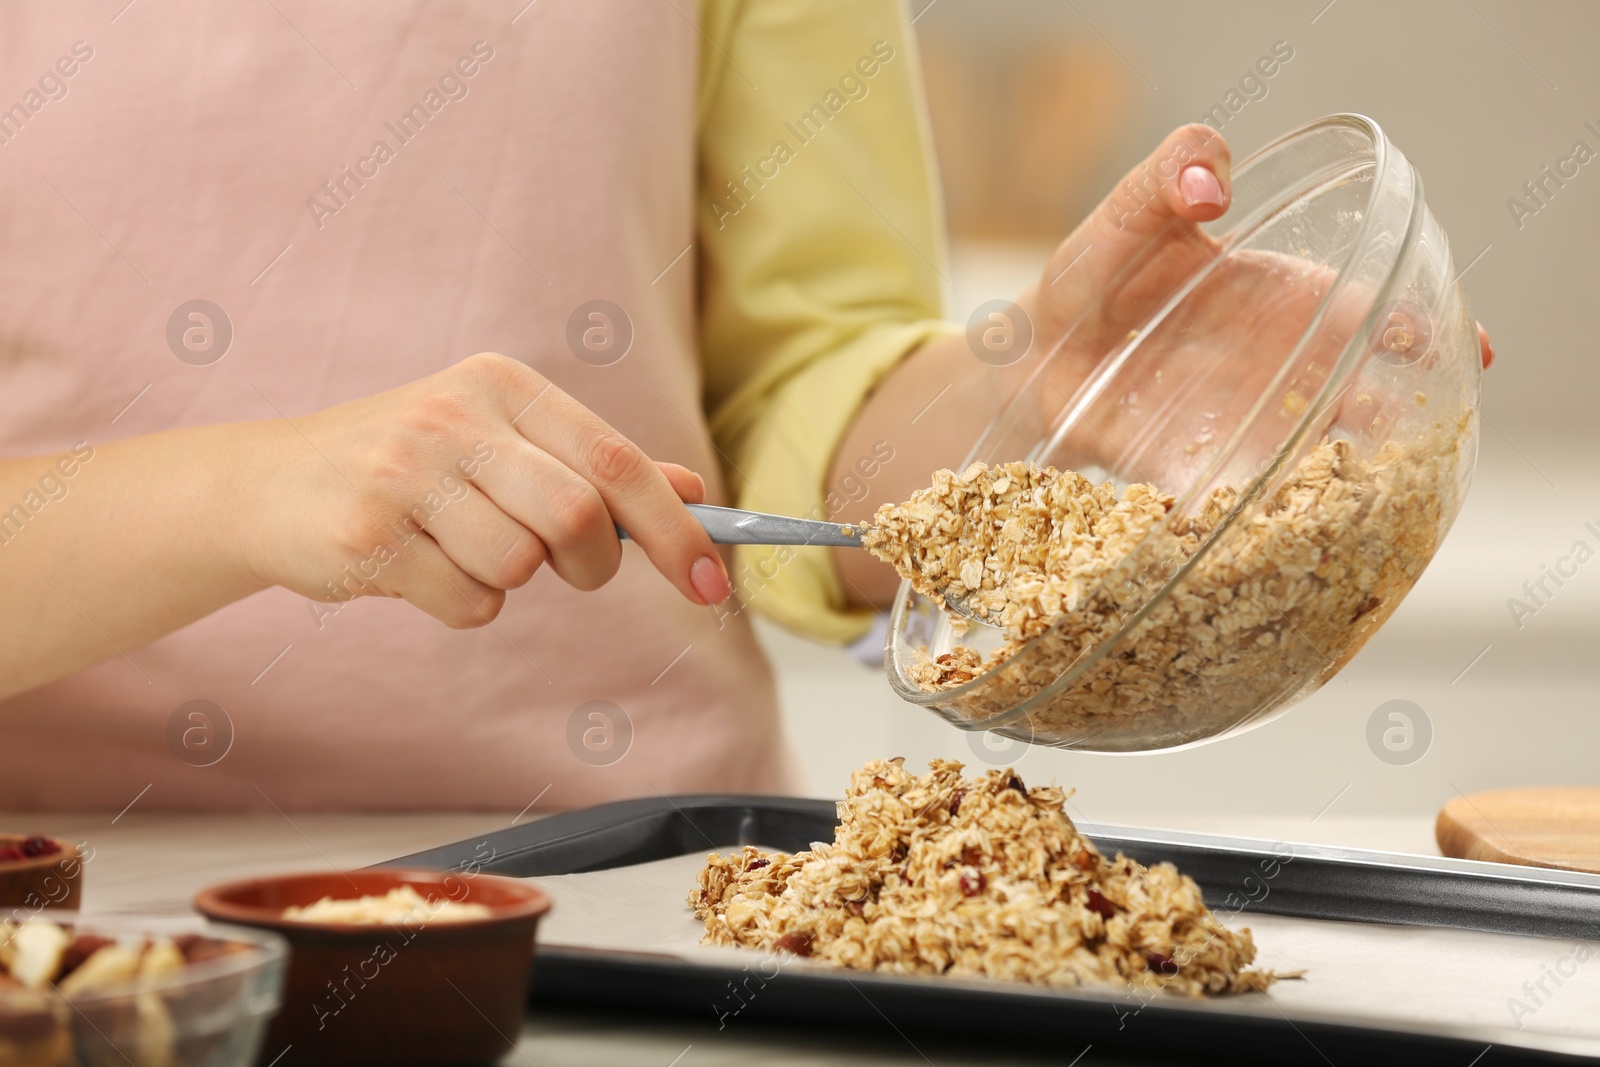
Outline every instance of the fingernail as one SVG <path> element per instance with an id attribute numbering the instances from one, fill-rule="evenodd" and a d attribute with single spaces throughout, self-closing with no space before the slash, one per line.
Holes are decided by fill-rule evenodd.
<path id="1" fill-rule="evenodd" d="M 1204 205 L 1221 206 L 1224 202 L 1223 190 L 1217 177 L 1207 168 L 1197 165 L 1191 165 L 1184 170 L 1180 177 L 1180 194 L 1185 203 L 1190 206 Z"/>
<path id="2" fill-rule="evenodd" d="M 705 556 L 696 560 L 691 567 L 690 577 L 692 586 L 707 604 L 717 604 L 727 599 L 732 591 L 728 578 L 720 560 L 714 556 Z"/>

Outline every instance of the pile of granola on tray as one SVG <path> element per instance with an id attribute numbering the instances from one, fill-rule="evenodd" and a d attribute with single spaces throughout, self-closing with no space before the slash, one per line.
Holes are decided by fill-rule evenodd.
<path id="1" fill-rule="evenodd" d="M 854 969 L 916 975 L 984 976 L 1059 986 L 1108 986 L 1159 989 L 1194 996 L 1264 990 L 1281 975 L 1249 969 L 1256 952 L 1249 930 L 1231 931 L 1209 912 L 1194 881 L 1165 863 L 1148 868 L 1120 855 L 1109 859 L 1077 831 L 1063 809 L 1067 794 L 1057 787 L 1026 788 L 1013 771 L 991 771 L 978 779 L 965 779 L 959 762 L 934 759 L 927 775 L 913 775 L 898 760 L 874 760 L 854 773 L 832 842 L 792 855 L 747 847 L 735 855 L 710 855 L 687 902 L 705 924 L 705 943 L 790 952 Z"/>
<path id="2" fill-rule="evenodd" d="M 1393 610 L 1434 552 L 1454 479 L 1459 435 L 1440 433 L 1409 444 L 1390 443 L 1366 460 L 1347 439 L 1325 440 L 1312 448 L 1218 540 L 1114 647 L 1070 686 L 1033 710 L 1030 723 L 1041 740 L 1107 731 L 1175 744 L 1214 733 L 1217 715 L 1244 714 L 1338 671 Z M 946 692 L 992 672 L 985 685 L 950 699 L 974 720 L 1008 711 L 1054 681 L 1111 638 L 1184 566 L 1241 505 L 1240 488 L 1219 486 L 1184 516 L 1172 515 L 1174 496 L 1138 482 L 1121 492 L 1068 471 L 1016 462 L 990 468 L 978 462 L 960 474 L 945 470 L 907 502 L 880 506 L 861 543 L 943 608 L 946 592 L 1003 629 L 1003 642 L 987 655 L 961 643 L 934 657 L 922 648 L 905 673 L 924 692 Z"/>

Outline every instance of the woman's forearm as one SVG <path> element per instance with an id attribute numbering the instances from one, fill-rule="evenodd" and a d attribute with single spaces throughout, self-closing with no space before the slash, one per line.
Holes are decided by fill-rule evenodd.
<path id="1" fill-rule="evenodd" d="M 419 381 L 297 418 L 179 430 L 58 456 L 0 461 L 0 677 L 1 699 L 139 647 L 254 592 L 276 585 L 329 603 L 364 596 L 400 597 L 454 628 L 487 625 L 504 605 L 507 591 L 522 587 L 545 564 L 576 589 L 596 589 L 618 572 L 623 552 L 616 530 L 625 527 L 659 573 L 695 604 L 718 603 L 732 592 L 716 548 L 683 503 L 703 499 L 704 481 L 686 468 L 654 461 L 620 433 L 528 366 L 501 355 L 482 352 Z"/>
<path id="2" fill-rule="evenodd" d="M 266 586 L 247 567 L 241 545 L 253 477 L 251 457 L 265 454 L 260 439 L 277 431 L 262 423 L 177 430 L 102 446 L 87 442 L 61 453 L 0 461 L 0 603 L 0 698 L 9 697 L 136 648 Z"/>
<path id="3" fill-rule="evenodd" d="M 1006 365 L 1007 354 L 1001 350 L 988 361 L 979 358 L 965 333 L 931 342 L 906 358 L 868 395 L 835 455 L 828 488 L 849 500 L 845 487 L 860 481 L 855 459 L 872 453 L 875 442 L 886 441 L 893 450 L 893 459 L 880 465 L 858 513 L 835 516 L 844 519 L 866 519 L 877 503 L 902 500 L 930 484 L 932 471 L 960 464 L 989 423 L 1038 365 L 1042 346 L 1037 337 L 1023 357 Z M 891 568 L 858 549 L 834 549 L 834 559 L 852 604 L 885 604 L 892 597 L 900 580 Z M 1017 300 L 1033 322 L 1033 290 Z M 996 319 L 995 326 L 1004 330 L 1006 324 Z"/>

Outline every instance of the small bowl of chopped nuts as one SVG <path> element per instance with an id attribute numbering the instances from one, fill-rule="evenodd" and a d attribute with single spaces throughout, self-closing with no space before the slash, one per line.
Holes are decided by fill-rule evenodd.
<path id="1" fill-rule="evenodd" d="M 550 907 L 550 898 L 530 883 L 468 870 L 456 872 L 371 868 L 255 878 L 205 889 L 195 898 L 198 911 L 221 921 L 273 930 L 293 947 L 283 1007 L 267 1037 L 267 1050 L 288 1049 L 279 1067 L 305 1063 L 376 1064 L 454 1064 L 497 1061 L 511 1046 L 522 1028 L 538 921 Z"/>
<path id="2" fill-rule="evenodd" d="M 1220 219 L 1196 228 L 1165 226 L 1057 337 L 1039 337 L 1032 375 L 975 445 L 962 472 L 942 471 L 907 503 L 880 507 L 862 545 L 895 565 L 905 579 L 892 618 L 885 666 L 896 693 L 959 726 L 1063 748 L 1129 753 L 1188 746 L 1261 724 L 1319 688 L 1355 655 L 1410 591 L 1460 510 L 1476 463 L 1481 344 L 1442 229 L 1426 206 L 1417 172 L 1370 118 L 1338 114 L 1285 135 L 1232 167 L 1233 203 Z M 946 611 L 947 597 L 980 622 Z"/>
<path id="3" fill-rule="evenodd" d="M 269 933 L 208 924 L 197 918 L 87 917 L 70 912 L 43 910 L 15 919 L 0 920 L 0 1063 L 31 1067 L 96 1067 L 131 1064 L 140 1067 L 246 1067 L 255 1061 L 268 1018 L 278 1009 L 287 950 L 283 940 Z"/>

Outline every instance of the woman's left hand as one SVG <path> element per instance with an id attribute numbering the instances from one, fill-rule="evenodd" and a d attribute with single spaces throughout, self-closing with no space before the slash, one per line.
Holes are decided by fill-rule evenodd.
<path id="1" fill-rule="evenodd" d="M 1196 445 L 1237 428 L 1270 389 L 1283 395 L 1282 415 L 1290 419 L 1319 392 L 1324 374 L 1367 320 L 1371 302 L 1360 285 L 1339 286 L 1339 270 L 1312 258 L 1248 247 L 1228 247 L 1201 227 L 1226 213 L 1232 198 L 1229 149 L 1221 136 L 1205 125 L 1191 125 L 1171 133 L 1056 250 L 1038 284 L 1018 302 L 1034 321 L 1034 353 L 1055 353 L 1040 388 L 1041 420 L 1050 421 L 1095 369 L 1159 314 L 1161 324 L 1143 339 L 1139 367 L 1154 377 L 1141 388 L 1125 376 L 1128 391 L 1119 404 L 1093 404 L 1080 419 L 1068 450 L 1091 464 L 1129 468 L 1141 480 L 1177 486 L 1199 473 L 1211 454 Z M 1369 387 L 1336 397 L 1352 423 L 1389 418 L 1395 404 L 1410 403 L 1411 391 L 1401 401 Z M 1265 456 L 1280 443 L 1285 427 L 1277 420 L 1251 420 L 1252 448 Z M 1301 370 L 1298 378 L 1275 383 L 1292 352 Z M 1480 325 L 1478 339 L 1482 365 L 1488 367 L 1494 353 Z M 1163 311 L 1173 293 L 1191 287 L 1189 300 Z M 1160 416 L 1160 437 L 1151 436 L 1151 419 Z"/>
<path id="2" fill-rule="evenodd" d="M 1182 278 L 1220 253 L 1220 245 L 1199 226 L 1222 216 L 1231 204 L 1230 151 L 1224 137 L 1206 125 L 1193 123 L 1175 130 L 1143 162 L 1128 172 L 1115 188 L 1054 252 L 1039 283 L 1018 302 L 1033 319 L 1035 336 L 1049 341 L 1058 338 L 1115 283 L 1118 289 L 1112 312 L 1103 323 L 1079 324 L 1079 331 L 1128 317 L 1114 312 L 1164 297 L 1173 278 Z M 1487 334 L 1478 326 L 1482 365 L 1488 369 L 1495 356 Z M 1086 349 L 1105 351 L 1101 338 L 1081 335 Z M 1230 313 L 1251 314 L 1251 306 L 1230 307 Z M 1137 267 L 1124 279 L 1121 274 L 1137 262 Z"/>

